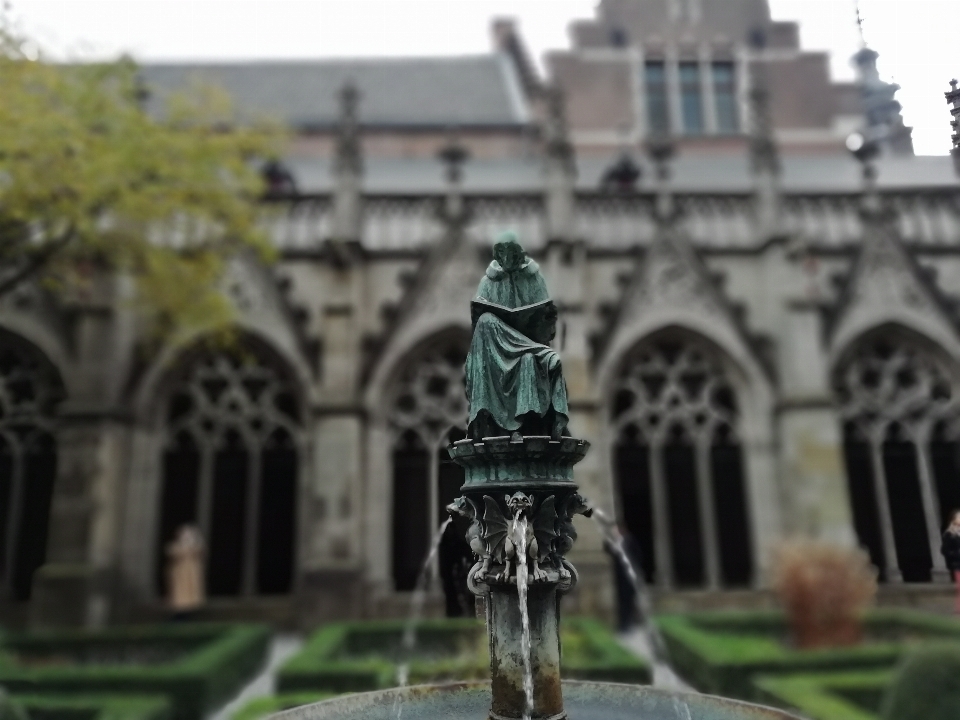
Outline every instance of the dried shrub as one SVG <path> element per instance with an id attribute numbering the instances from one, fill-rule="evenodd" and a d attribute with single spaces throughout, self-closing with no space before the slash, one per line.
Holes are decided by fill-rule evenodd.
<path id="1" fill-rule="evenodd" d="M 773 586 L 786 613 L 793 641 L 798 648 L 808 648 L 853 645 L 862 639 L 861 614 L 874 600 L 877 589 L 876 575 L 867 555 L 861 551 L 813 541 L 800 540 L 784 543 L 776 551 L 774 561 Z"/>

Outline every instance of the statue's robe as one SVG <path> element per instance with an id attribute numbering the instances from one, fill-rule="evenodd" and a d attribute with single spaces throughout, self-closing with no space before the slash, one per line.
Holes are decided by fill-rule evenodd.
<path id="1" fill-rule="evenodd" d="M 481 411 L 487 411 L 497 426 L 511 432 L 520 429 L 525 414 L 534 413 L 542 419 L 551 408 L 564 419 L 563 428 L 568 418 L 567 390 L 558 353 L 548 346 L 536 343 L 492 313 L 488 312 L 478 317 L 466 363 L 466 393 L 470 400 L 469 423 L 473 423 Z"/>

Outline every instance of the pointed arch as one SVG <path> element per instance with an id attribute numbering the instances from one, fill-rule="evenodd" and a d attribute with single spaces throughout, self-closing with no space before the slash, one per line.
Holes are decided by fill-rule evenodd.
<path id="1" fill-rule="evenodd" d="M 57 404 L 66 396 L 60 373 L 40 349 L 18 334 L 0 328 L 0 594 L 20 601 L 29 599 L 34 572 L 45 562 L 51 504 L 57 468 L 57 453 L 55 412 Z"/>
<path id="2" fill-rule="evenodd" d="M 160 499 L 156 538 L 155 582 L 158 592 L 166 593 L 166 546 L 184 523 L 198 526 L 207 543 L 206 582 L 211 595 L 282 594 L 291 591 L 295 573 L 297 488 L 303 461 L 303 396 L 294 370 L 273 347 L 254 335 L 245 334 L 228 347 L 199 340 L 182 352 L 160 384 L 155 403 L 162 425 L 158 486 Z"/>
<path id="3" fill-rule="evenodd" d="M 389 470 L 391 481 L 392 508 L 389 518 L 391 528 L 390 575 L 393 588 L 399 592 L 413 589 L 429 547 L 430 539 L 446 515 L 444 507 L 455 499 L 463 482 L 463 470 L 450 462 L 446 450 L 449 443 L 465 436 L 467 413 L 463 368 L 471 339 L 469 329 L 458 325 L 448 325 L 420 341 L 392 369 L 387 378 L 377 419 L 389 440 Z M 446 552 L 442 553 L 440 570 L 446 581 L 447 565 L 457 563 L 463 535 L 451 526 L 445 539 Z"/>
<path id="4" fill-rule="evenodd" d="M 754 581 L 756 533 L 751 521 L 743 417 L 744 374 L 718 345 L 686 327 L 667 326 L 641 338 L 620 357 L 608 388 L 606 410 L 611 437 L 610 454 L 621 518 L 638 543 L 643 556 L 642 565 L 647 578 L 663 586 L 743 586 Z"/>
<path id="5" fill-rule="evenodd" d="M 939 551 L 940 534 L 951 509 L 960 503 L 960 364 L 943 346 L 916 328 L 886 321 L 851 339 L 839 354 L 831 373 L 842 425 L 849 494 L 857 533 L 885 581 L 926 581 L 947 571 Z"/>

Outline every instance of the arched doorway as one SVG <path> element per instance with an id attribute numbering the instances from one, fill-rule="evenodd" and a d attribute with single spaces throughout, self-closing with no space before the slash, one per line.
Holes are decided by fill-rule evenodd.
<path id="1" fill-rule="evenodd" d="M 395 590 L 409 591 L 415 588 L 432 537 L 447 515 L 444 507 L 458 497 L 464 480 L 462 469 L 450 461 L 446 449 L 449 444 L 464 437 L 467 409 L 464 387 L 464 365 L 470 338 L 466 332 L 451 331 L 424 344 L 405 365 L 394 388 L 389 419 L 395 438 L 393 449 L 392 571 Z M 438 564 L 448 602 L 447 612 L 451 615 L 460 614 L 460 585 L 465 583 L 464 563 L 470 558 L 469 549 L 462 537 L 466 528 L 454 523 L 447 529 L 441 545 Z"/>
<path id="2" fill-rule="evenodd" d="M 647 580 L 666 587 L 741 586 L 751 583 L 753 565 L 736 397 L 719 352 L 701 338 L 681 329 L 671 329 L 647 338 L 625 356 L 610 405 L 615 438 L 613 462 L 623 521 L 640 550 L 642 567 Z"/>
<path id="3" fill-rule="evenodd" d="M 951 509 L 960 507 L 960 407 L 957 402 L 956 369 L 929 343 L 907 331 L 896 328 L 885 328 L 865 336 L 848 352 L 834 376 L 834 386 L 840 405 L 849 491 L 857 535 L 886 581 L 929 582 L 934 570 L 945 570 L 939 551 L 940 532 Z"/>
<path id="4" fill-rule="evenodd" d="M 56 404 L 63 398 L 63 389 L 56 371 L 39 350 L 11 333 L 0 331 L 0 581 L 4 595 L 20 601 L 29 599 L 34 572 L 45 562 L 51 500 L 56 476 L 57 454 L 53 423 Z"/>
<path id="5" fill-rule="evenodd" d="M 249 339 L 235 347 L 192 351 L 182 364 L 167 400 L 166 429 L 167 441 L 162 458 L 163 483 L 157 557 L 157 581 L 160 592 L 166 592 L 165 547 L 182 524 L 197 524 L 207 542 L 207 585 L 209 594 L 225 596 L 288 593 L 294 578 L 297 478 L 299 462 L 300 409 L 295 386 L 285 366 L 263 345 Z"/>

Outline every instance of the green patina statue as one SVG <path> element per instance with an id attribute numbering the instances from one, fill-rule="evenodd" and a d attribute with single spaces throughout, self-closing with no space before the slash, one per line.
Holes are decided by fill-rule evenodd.
<path id="1" fill-rule="evenodd" d="M 473 338 L 466 362 L 466 391 L 469 403 L 469 436 L 476 440 L 486 437 L 507 436 L 549 436 L 555 440 L 566 434 L 568 419 L 567 392 L 558 353 L 547 345 L 556 336 L 557 308 L 550 299 L 538 265 L 527 256 L 513 232 L 501 234 L 493 249 L 494 258 L 480 283 L 476 298 L 472 303 Z"/>

